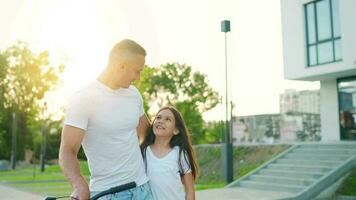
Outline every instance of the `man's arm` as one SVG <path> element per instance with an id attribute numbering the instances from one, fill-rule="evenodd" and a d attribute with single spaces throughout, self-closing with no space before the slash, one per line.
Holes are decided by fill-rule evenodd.
<path id="1" fill-rule="evenodd" d="M 90 197 L 88 185 L 85 179 L 80 172 L 79 160 L 77 159 L 77 155 L 81 145 L 84 135 L 84 130 L 67 125 L 65 125 L 62 131 L 60 148 L 59 153 L 59 163 L 62 170 L 74 189 L 72 196 L 80 200 L 86 200 Z"/>
<path id="2" fill-rule="evenodd" d="M 150 125 L 150 122 L 146 114 L 145 114 L 141 116 L 139 120 L 139 123 L 136 130 L 137 130 L 137 132 L 139 139 L 140 144 L 142 143 L 145 137 L 146 133 L 147 130 Z"/>

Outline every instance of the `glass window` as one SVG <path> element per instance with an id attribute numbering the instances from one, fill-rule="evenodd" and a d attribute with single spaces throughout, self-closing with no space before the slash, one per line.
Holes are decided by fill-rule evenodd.
<path id="1" fill-rule="evenodd" d="M 318 58 L 319 63 L 325 63 L 333 61 L 333 49 L 332 42 L 326 42 L 318 45 Z"/>
<path id="2" fill-rule="evenodd" d="M 333 21 L 333 27 L 334 37 L 340 37 L 340 32 L 339 15 L 339 0 L 333 0 L 331 1 L 332 5 Z"/>
<path id="3" fill-rule="evenodd" d="M 339 112 L 340 118 L 339 116 L 340 124 L 340 135 L 342 140 L 356 140 L 356 112 L 355 108 L 356 102 L 356 77 L 352 77 L 354 78 L 350 78 L 338 81 L 339 99 Z"/>
<path id="4" fill-rule="evenodd" d="M 331 33 L 331 26 L 330 15 L 329 2 L 328 0 L 324 0 L 316 3 L 317 18 L 318 40 L 320 41 L 325 40 L 331 38 L 332 34 Z"/>
<path id="5" fill-rule="evenodd" d="M 307 11 L 308 33 L 308 44 L 312 44 L 316 42 L 315 28 L 315 17 L 314 8 L 314 4 L 309 4 L 307 7 Z"/>
<path id="6" fill-rule="evenodd" d="M 305 10 L 306 30 L 307 45 L 308 51 L 307 62 L 307 66 L 314 66 L 318 65 L 337 61 L 342 60 L 342 51 L 339 17 L 339 0 L 316 0 L 305 5 L 304 10 Z"/>
<path id="7" fill-rule="evenodd" d="M 317 64 L 316 55 L 316 50 L 315 46 L 310 46 L 309 49 L 309 61 L 310 65 L 314 65 Z"/>

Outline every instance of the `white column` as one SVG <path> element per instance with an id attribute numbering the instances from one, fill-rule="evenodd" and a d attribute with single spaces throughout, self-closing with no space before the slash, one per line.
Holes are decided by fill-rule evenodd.
<path id="1" fill-rule="evenodd" d="M 324 80 L 320 82 L 320 97 L 321 131 L 321 139 L 323 142 L 327 142 L 340 141 L 340 133 L 339 116 L 338 99 L 337 86 L 337 82 L 335 78 L 331 80 Z"/>

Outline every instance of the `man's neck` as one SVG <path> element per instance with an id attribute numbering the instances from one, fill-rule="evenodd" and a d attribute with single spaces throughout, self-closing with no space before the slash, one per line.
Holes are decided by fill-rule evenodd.
<path id="1" fill-rule="evenodd" d="M 110 70 L 106 69 L 99 75 L 100 76 L 96 79 L 108 87 L 114 90 L 116 90 L 122 88 L 123 88 L 121 83 L 114 78 L 113 75 L 115 73 L 108 71 Z"/>

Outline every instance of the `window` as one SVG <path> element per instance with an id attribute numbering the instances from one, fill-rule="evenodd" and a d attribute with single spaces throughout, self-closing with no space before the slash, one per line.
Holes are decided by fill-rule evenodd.
<path id="1" fill-rule="evenodd" d="M 339 109 L 340 131 L 341 140 L 356 140 L 356 108 L 355 110 L 356 102 L 356 77 L 349 77 L 351 78 L 347 78 L 339 80 L 338 81 L 338 89 Z"/>
<path id="2" fill-rule="evenodd" d="M 340 61 L 342 60 L 341 43 L 341 39 L 339 19 L 339 0 L 317 0 L 304 5 L 306 27 L 307 66 L 309 67 L 332 62 Z"/>

